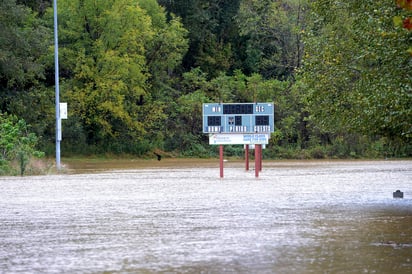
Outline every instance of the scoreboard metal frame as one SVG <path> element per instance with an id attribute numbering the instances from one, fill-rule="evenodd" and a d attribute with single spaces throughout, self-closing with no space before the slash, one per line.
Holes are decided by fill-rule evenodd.
<path id="1" fill-rule="evenodd" d="M 264 133 L 266 134 L 274 132 L 274 107 L 273 103 L 203 103 L 203 133 L 216 134 L 221 134 Z"/>

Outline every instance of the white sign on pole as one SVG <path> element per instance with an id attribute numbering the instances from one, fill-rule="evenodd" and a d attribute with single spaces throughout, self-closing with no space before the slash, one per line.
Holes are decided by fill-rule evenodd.
<path id="1" fill-rule="evenodd" d="M 268 144 L 270 138 L 269 134 L 226 134 L 222 133 L 224 134 L 209 134 L 209 144 L 212 145 L 241 145 L 250 144 Z"/>
<path id="2" fill-rule="evenodd" d="M 67 103 L 60 103 L 60 119 L 66 119 L 68 118 Z"/>
<path id="3" fill-rule="evenodd" d="M 250 150 L 254 150 L 255 148 L 255 144 L 250 144 L 249 147 Z M 262 149 L 266 149 L 266 144 L 262 144 Z M 244 145 L 244 149 L 246 149 L 246 145 Z"/>

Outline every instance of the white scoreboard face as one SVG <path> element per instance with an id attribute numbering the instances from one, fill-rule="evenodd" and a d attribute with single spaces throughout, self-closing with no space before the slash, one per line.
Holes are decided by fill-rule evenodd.
<path id="1" fill-rule="evenodd" d="M 269 133 L 274 131 L 274 107 L 272 103 L 229 103 L 223 104 L 213 103 L 207 104 L 203 104 L 203 133 Z"/>

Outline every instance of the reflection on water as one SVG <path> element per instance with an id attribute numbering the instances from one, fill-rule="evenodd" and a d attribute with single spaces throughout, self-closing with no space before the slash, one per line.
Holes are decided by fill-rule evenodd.
<path id="1" fill-rule="evenodd" d="M 0 177 L 0 272 L 7 273 L 53 272 L 58 273 L 151 273 L 155 272 L 180 273 L 202 272 L 217 273 L 412 273 L 412 161 L 354 162 L 266 162 L 258 180 L 253 171 L 245 172 L 242 163 L 226 163 L 225 179 L 219 179 L 218 163 L 183 163 L 177 168 L 167 163 L 155 168 L 143 167 L 132 169 L 91 173 L 30 177 Z M 392 192 L 398 189 L 404 191 L 405 199 L 392 199 Z"/>

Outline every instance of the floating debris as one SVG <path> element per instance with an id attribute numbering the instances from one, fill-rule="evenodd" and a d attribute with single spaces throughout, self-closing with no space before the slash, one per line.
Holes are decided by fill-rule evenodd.
<path id="1" fill-rule="evenodd" d="M 395 190 L 397 191 L 393 192 L 393 198 L 403 198 L 404 197 L 404 193 L 399 190 Z"/>

